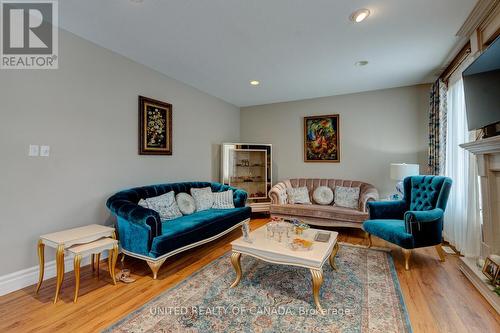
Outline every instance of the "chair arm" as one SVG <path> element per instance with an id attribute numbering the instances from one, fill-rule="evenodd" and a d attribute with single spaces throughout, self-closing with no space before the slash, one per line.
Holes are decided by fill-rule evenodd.
<path id="1" fill-rule="evenodd" d="M 379 199 L 379 195 L 378 191 L 375 187 L 371 186 L 365 186 L 364 191 L 360 193 L 359 200 L 359 205 L 358 209 L 363 212 L 368 212 L 368 205 L 367 205 L 369 201 L 376 201 Z"/>
<path id="2" fill-rule="evenodd" d="M 368 201 L 367 206 L 368 204 L 368 211 L 371 219 L 397 219 L 402 220 L 407 206 L 406 202 L 403 200 L 399 200 L 397 201 Z"/>
<path id="3" fill-rule="evenodd" d="M 437 208 L 427 211 L 410 211 L 406 212 L 404 217 L 405 223 L 405 231 L 413 235 L 415 244 L 419 247 L 435 245 L 442 242 L 442 232 L 443 224 L 442 224 L 444 212 L 441 208 Z"/>
<path id="4" fill-rule="evenodd" d="M 271 204 L 286 204 L 287 202 L 287 197 L 286 188 L 287 188 L 284 182 L 279 182 L 273 186 L 269 192 L 269 196 L 271 200 Z"/>

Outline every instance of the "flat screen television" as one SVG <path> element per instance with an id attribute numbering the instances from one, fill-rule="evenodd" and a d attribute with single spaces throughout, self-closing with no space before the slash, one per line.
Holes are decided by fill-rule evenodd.
<path id="1" fill-rule="evenodd" d="M 467 117 L 469 130 L 485 129 L 485 137 L 486 137 L 500 134 L 500 36 L 463 72 L 463 76 L 465 99 Z"/>

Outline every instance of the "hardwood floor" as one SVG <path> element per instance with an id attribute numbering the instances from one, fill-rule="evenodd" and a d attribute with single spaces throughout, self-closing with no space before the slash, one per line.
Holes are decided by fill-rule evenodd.
<path id="1" fill-rule="evenodd" d="M 73 303 L 74 282 L 73 273 L 67 273 L 64 280 L 61 298 L 57 304 L 52 304 L 55 285 L 55 278 L 45 281 L 38 296 L 34 295 L 34 285 L 1 297 L 0 298 L 0 332 L 91 332 L 100 331 L 148 301 L 166 289 L 178 283 L 191 274 L 230 250 L 229 242 L 242 234 L 238 229 L 224 237 L 203 246 L 187 251 L 167 260 L 159 272 L 158 279 L 153 281 L 149 268 L 145 262 L 126 257 L 125 267 L 131 269 L 136 282 L 128 285 L 120 283 L 113 287 L 107 269 L 106 262 L 101 262 L 100 280 L 93 276 L 89 265 L 81 269 L 80 295 L 77 304 Z M 437 254 L 433 248 L 415 250 L 411 258 L 411 271 L 405 271 L 401 251 L 396 248 L 393 252 L 395 265 L 414 332 L 500 332 L 500 317 L 495 311 L 482 297 L 458 269 L 457 256 L 448 255 L 445 263 L 439 262 Z M 340 241 L 355 244 L 366 244 L 361 230 L 337 229 L 340 233 Z M 251 225 L 253 229 L 267 223 L 267 218 L 252 219 Z M 390 246 L 383 241 L 373 238 L 374 246 Z"/>

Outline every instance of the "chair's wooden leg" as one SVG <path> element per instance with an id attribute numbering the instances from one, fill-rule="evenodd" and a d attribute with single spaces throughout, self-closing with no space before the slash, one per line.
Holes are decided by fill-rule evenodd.
<path id="1" fill-rule="evenodd" d="M 367 247 L 370 248 L 372 247 L 372 241 L 371 234 L 366 232 L 366 236 L 368 244 Z"/>
<path id="2" fill-rule="evenodd" d="M 156 261 L 147 261 L 148 266 L 149 266 L 153 273 L 153 279 L 157 280 L 157 274 L 160 268 L 165 261 L 167 259 L 166 258 Z"/>
<path id="3" fill-rule="evenodd" d="M 437 245 L 436 244 L 435 248 L 437 252 L 441 262 L 445 262 L 446 259 L 444 250 L 442 248 L 441 244 Z"/>
<path id="4" fill-rule="evenodd" d="M 405 261 L 405 270 L 409 270 L 409 262 L 411 254 L 411 250 L 406 249 L 402 249 Z"/>

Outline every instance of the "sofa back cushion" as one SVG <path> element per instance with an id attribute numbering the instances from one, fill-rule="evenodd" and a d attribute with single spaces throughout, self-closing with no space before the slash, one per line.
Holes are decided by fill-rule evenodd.
<path id="1" fill-rule="evenodd" d="M 326 186 L 330 188 L 334 192 L 336 186 L 349 187 L 355 187 L 360 188 L 360 193 L 364 192 L 364 188 L 371 187 L 371 185 L 360 181 L 356 181 L 335 179 L 323 179 L 301 178 L 294 179 L 290 179 L 289 182 L 292 188 L 303 187 L 307 187 L 309 192 L 310 197 L 312 200 L 312 196 L 315 189 L 321 186 Z"/>

